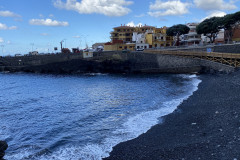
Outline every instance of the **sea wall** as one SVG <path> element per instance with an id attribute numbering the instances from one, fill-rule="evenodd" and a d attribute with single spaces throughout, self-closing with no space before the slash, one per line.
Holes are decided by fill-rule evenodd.
<path id="1" fill-rule="evenodd" d="M 10 57 L 4 57 L 2 61 L 0 58 L 0 62 L 4 63 L 7 66 L 19 66 L 36 65 L 42 65 L 52 63 L 68 61 L 75 59 L 80 59 L 84 56 L 83 55 L 82 53 L 78 53 L 68 54 L 60 53 L 62 54 L 54 54 L 40 55 L 28 56 Z"/>
<path id="2" fill-rule="evenodd" d="M 1 66 L 0 71 L 9 71 L 14 72 L 21 71 L 28 72 L 51 73 L 84 73 L 88 72 L 119 73 L 184 73 L 201 72 L 214 71 L 229 72 L 234 71 L 233 67 L 220 64 L 204 60 L 170 55 L 155 54 L 140 52 L 130 52 L 126 53 L 113 51 L 106 52 L 97 52 L 93 53 L 93 57 L 84 59 L 82 53 L 76 54 L 65 54 L 49 55 L 14 57 L 7 57 L 1 60 L 0 61 L 6 65 Z"/>
<path id="3" fill-rule="evenodd" d="M 229 45 L 224 45 L 214 46 L 213 52 L 214 50 L 214 52 L 229 53 L 239 53 L 240 55 L 240 44 L 227 44 Z"/>

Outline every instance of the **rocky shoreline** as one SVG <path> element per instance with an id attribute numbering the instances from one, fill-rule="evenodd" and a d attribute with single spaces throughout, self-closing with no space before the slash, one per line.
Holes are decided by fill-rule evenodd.
<path id="1" fill-rule="evenodd" d="M 114 147 L 109 157 L 103 159 L 106 160 L 175 160 L 195 160 L 200 159 L 204 160 L 208 159 L 215 160 L 240 160 L 240 106 L 239 102 L 240 96 L 240 71 L 229 74 L 205 74 L 200 76 L 202 82 L 199 86 L 199 89 L 187 100 L 182 103 L 175 112 L 162 118 L 164 122 L 153 127 L 146 133 L 141 135 L 137 138 L 126 142 L 121 143 Z"/>
<path id="2" fill-rule="evenodd" d="M 5 150 L 9 147 L 8 146 L 7 142 L 3 141 L 0 141 L 0 160 L 2 160 L 5 154 Z"/>

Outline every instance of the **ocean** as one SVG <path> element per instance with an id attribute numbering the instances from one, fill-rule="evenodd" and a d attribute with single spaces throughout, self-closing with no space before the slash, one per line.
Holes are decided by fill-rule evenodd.
<path id="1" fill-rule="evenodd" d="M 9 147 L 6 152 L 5 158 L 8 160 L 47 160 L 51 159 L 58 160 L 99 160 L 104 157 L 107 157 L 114 146 L 121 142 L 133 139 L 146 132 L 153 126 L 161 122 L 161 117 L 168 114 L 172 113 L 177 107 L 180 104 L 197 90 L 198 86 L 201 81 L 198 76 L 194 75 L 174 74 L 137 75 L 117 74 L 101 74 L 97 73 L 76 75 L 61 75 L 37 74 L 15 73 L 0 73 L 0 139 L 8 142 Z"/>

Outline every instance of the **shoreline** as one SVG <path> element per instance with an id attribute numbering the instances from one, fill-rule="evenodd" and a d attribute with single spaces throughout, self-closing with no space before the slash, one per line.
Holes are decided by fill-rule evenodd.
<path id="1" fill-rule="evenodd" d="M 199 85 L 197 90 L 172 113 L 163 117 L 163 123 L 155 125 L 147 132 L 132 140 L 118 144 L 113 149 L 109 157 L 102 159 L 107 160 L 129 159 L 134 160 L 149 159 L 153 160 L 186 159 L 214 159 L 219 160 L 240 159 L 240 110 L 238 104 L 240 96 L 240 71 L 229 74 L 204 74 L 200 76 L 201 83 Z"/>

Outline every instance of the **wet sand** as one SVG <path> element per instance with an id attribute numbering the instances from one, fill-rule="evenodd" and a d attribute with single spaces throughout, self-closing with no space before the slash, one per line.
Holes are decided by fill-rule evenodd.
<path id="1" fill-rule="evenodd" d="M 157 125 L 153 127 L 146 133 L 141 135 L 137 138 L 126 142 L 121 143 L 114 147 L 108 158 L 104 160 L 199 160 L 240 160 L 240 71 L 229 74 L 211 74 L 199 75 L 202 82 L 199 86 L 199 89 L 187 100 L 182 103 L 174 113 L 163 117 L 163 123 Z"/>

